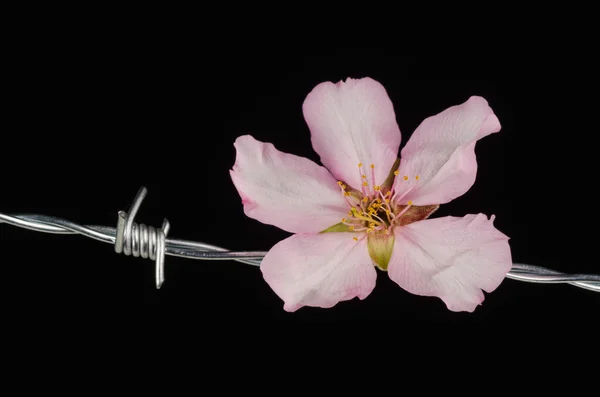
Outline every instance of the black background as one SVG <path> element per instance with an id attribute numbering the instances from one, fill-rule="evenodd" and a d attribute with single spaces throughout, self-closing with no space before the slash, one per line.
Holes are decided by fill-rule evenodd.
<path id="1" fill-rule="evenodd" d="M 502 123 L 502 131 L 478 142 L 476 149 L 479 167 L 476 184 L 462 197 L 440 208 L 435 217 L 481 212 L 496 215 L 495 226 L 509 236 L 514 261 L 545 266 L 562 271 L 600 274 L 594 223 L 597 115 L 585 105 L 597 86 L 595 78 L 599 64 L 590 57 L 539 52 L 412 56 L 403 52 L 400 46 L 360 47 L 334 45 L 285 47 L 273 42 L 236 38 L 235 43 L 213 45 L 188 39 L 144 35 L 140 32 L 115 36 L 102 31 L 87 36 L 58 31 L 20 32 L 25 41 L 5 49 L 2 82 L 3 112 L 1 213 L 37 213 L 61 217 L 82 224 L 116 225 L 118 210 L 127 210 L 140 185 L 150 190 L 136 221 L 159 227 L 164 216 L 170 220 L 172 237 L 208 242 L 234 250 L 266 250 L 290 234 L 246 217 L 228 172 L 235 160 L 234 139 L 247 133 L 282 150 L 318 161 L 300 108 L 306 95 L 318 82 L 370 76 L 384 85 L 393 101 L 404 144 L 420 121 L 476 94 L 486 98 Z M 231 261 L 197 261 L 167 256 L 165 285 L 158 292 L 154 287 L 153 261 L 115 254 L 112 246 L 78 236 L 48 235 L 0 224 L 0 260 L 3 270 L 5 302 L 15 322 L 31 316 L 77 318 L 86 314 L 169 315 L 207 325 L 226 322 L 373 320 L 412 323 L 423 321 L 456 322 L 496 321 L 516 326 L 527 321 L 542 321 L 579 326 L 598 317 L 600 295 L 571 286 L 532 284 L 506 279 L 473 314 L 449 312 L 439 299 L 414 296 L 402 290 L 380 271 L 375 291 L 365 300 L 344 301 L 331 309 L 304 308 L 292 314 L 283 311 L 283 304 L 264 282 L 258 268 Z"/>

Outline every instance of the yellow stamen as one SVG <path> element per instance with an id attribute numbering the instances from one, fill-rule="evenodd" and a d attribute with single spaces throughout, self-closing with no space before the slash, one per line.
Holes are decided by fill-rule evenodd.
<path id="1" fill-rule="evenodd" d="M 343 182 L 341 181 L 336 182 L 338 183 L 338 185 L 342 186 Z"/>
<path id="2" fill-rule="evenodd" d="M 373 169 L 374 168 L 374 164 L 371 164 L 370 167 L 371 168 Z"/>
<path id="3" fill-rule="evenodd" d="M 375 223 L 370 223 L 369 225 L 372 229 L 375 225 Z"/>
<path id="4" fill-rule="evenodd" d="M 362 162 L 359 162 L 358 165 L 359 168 L 362 167 Z"/>
<path id="5" fill-rule="evenodd" d="M 350 196 L 350 193 L 348 192 L 344 192 L 344 196 Z"/>
<path id="6" fill-rule="evenodd" d="M 412 201 L 408 201 L 407 205 L 408 203 L 408 205 L 412 205 L 413 202 Z"/>
<path id="7" fill-rule="evenodd" d="M 366 175 L 363 174 L 361 175 L 363 179 L 366 179 Z"/>
<path id="8" fill-rule="evenodd" d="M 353 226 L 349 226 L 349 230 L 352 231 L 356 228 Z"/>
<path id="9" fill-rule="evenodd" d="M 388 197 L 387 199 L 386 197 L 385 202 L 389 204 L 390 203 L 390 199 Z"/>
<path id="10" fill-rule="evenodd" d="M 353 237 L 354 241 L 358 241 L 358 237 Z"/>
<path id="11" fill-rule="evenodd" d="M 404 176 L 403 178 L 405 181 L 408 180 L 408 176 Z"/>
<path id="12" fill-rule="evenodd" d="M 367 201 L 368 203 L 368 197 L 365 197 L 361 200 L 366 203 Z"/>
<path id="13" fill-rule="evenodd" d="M 368 186 L 368 182 L 364 181 L 366 182 L 363 182 L 363 186 Z"/>
<path id="14" fill-rule="evenodd" d="M 394 175 L 397 176 L 399 175 L 399 171 L 397 169 L 395 172 L 394 170 Z"/>
<path id="15" fill-rule="evenodd" d="M 342 218 L 341 221 L 342 222 L 346 222 L 346 218 Z"/>
<path id="16" fill-rule="evenodd" d="M 416 180 L 420 180 L 418 179 L 420 178 L 418 174 L 415 178 Z"/>
<path id="17" fill-rule="evenodd" d="M 380 187 L 381 186 L 378 185 L 374 186 L 374 190 L 377 191 L 381 190 L 380 189 Z"/>

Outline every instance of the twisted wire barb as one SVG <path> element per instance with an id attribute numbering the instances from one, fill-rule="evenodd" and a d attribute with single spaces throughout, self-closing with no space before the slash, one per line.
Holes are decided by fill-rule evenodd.
<path id="1" fill-rule="evenodd" d="M 165 218 L 162 228 L 158 229 L 134 222 L 135 215 L 147 193 L 146 187 L 141 187 L 128 213 L 120 210 L 116 229 L 112 227 L 93 225 L 80 225 L 57 217 L 34 214 L 15 214 L 11 215 L 0 213 L 0 222 L 35 231 L 54 234 L 79 234 L 106 243 L 114 245 L 116 252 L 155 260 L 156 275 L 156 287 L 160 288 L 164 280 L 164 256 L 167 255 L 200 260 L 233 260 L 255 266 L 260 266 L 261 261 L 267 252 L 263 251 L 230 251 L 224 248 L 205 243 L 171 238 L 166 237 L 170 228 L 169 222 Z M 533 265 L 515 263 L 505 277 L 512 279 L 526 282 L 555 284 L 564 283 L 600 293 L 600 275 L 578 274 L 567 274 L 542 267 Z"/>

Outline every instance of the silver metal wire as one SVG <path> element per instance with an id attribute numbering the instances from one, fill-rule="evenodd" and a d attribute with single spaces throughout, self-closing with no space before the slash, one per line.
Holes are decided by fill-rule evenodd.
<path id="1" fill-rule="evenodd" d="M 143 200 L 147 194 L 147 189 L 143 186 L 138 192 L 131 206 L 129 213 L 122 211 L 118 212 L 118 219 L 115 240 L 115 252 L 138 257 L 149 258 L 155 261 L 155 270 L 156 288 L 159 289 L 164 281 L 164 270 L 165 240 L 170 228 L 169 221 L 165 218 L 161 229 L 156 229 L 142 224 L 138 224 L 133 221 L 140 207 Z"/>
<path id="2" fill-rule="evenodd" d="M 202 260 L 233 260 L 255 266 L 260 266 L 261 261 L 267 252 L 263 251 L 230 251 L 224 248 L 205 243 L 177 239 L 167 238 L 170 227 L 169 222 L 165 219 L 161 229 L 157 229 L 133 222 L 136 214 L 147 193 L 146 187 L 141 187 L 128 213 L 121 210 L 118 214 L 117 228 L 104 226 L 88 225 L 81 225 L 56 217 L 32 214 L 17 214 L 9 215 L 0 213 L 0 222 L 35 231 L 54 234 L 79 234 L 106 243 L 115 245 L 115 252 L 155 260 L 156 287 L 160 288 L 165 279 L 164 266 L 164 259 L 165 255 Z M 562 283 L 570 285 L 600 293 L 600 275 L 578 274 L 566 274 L 539 266 L 515 263 L 507 274 L 507 278 L 525 282 L 555 284 Z"/>

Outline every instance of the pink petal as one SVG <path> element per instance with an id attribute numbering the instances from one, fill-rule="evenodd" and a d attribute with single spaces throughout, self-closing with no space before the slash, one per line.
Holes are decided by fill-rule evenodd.
<path id="1" fill-rule="evenodd" d="M 474 149 L 476 141 L 492 133 L 500 131 L 500 123 L 485 99 L 474 96 L 461 105 L 453 106 L 438 114 L 424 120 L 415 131 L 402 151 L 399 173 L 394 186 L 401 203 L 411 201 L 416 205 L 444 204 L 464 194 L 473 184 L 476 178 L 477 164 Z"/>
<path id="2" fill-rule="evenodd" d="M 493 215 L 490 220 L 483 214 L 462 217 L 446 217 L 426 220 L 395 228 L 396 240 L 388 271 L 390 278 L 410 293 L 427 296 L 436 296 L 442 299 L 451 311 L 472 311 L 485 300 L 482 291 L 491 292 L 499 286 L 512 265 L 511 252 L 508 242 L 509 238 L 493 227 Z"/>
<path id="3" fill-rule="evenodd" d="M 342 217 L 346 216 L 349 206 L 344 199 L 336 180 L 326 169 L 305 158 L 278 151 L 272 144 L 258 141 L 248 135 L 237 138 L 234 144 L 237 154 L 235 163 L 230 173 L 233 182 L 241 197 L 246 215 L 263 223 L 273 225 L 292 233 L 309 232 L 317 233 L 341 221 Z"/>
<path id="4" fill-rule="evenodd" d="M 357 297 L 362 300 L 370 294 L 376 283 L 376 271 L 369 256 L 365 239 L 358 242 L 354 241 L 351 233 L 325 233 L 327 234 L 294 235 L 278 243 L 270 250 L 261 263 L 261 269 L 265 280 L 279 297 L 284 301 L 284 310 L 292 312 L 304 306 L 329 308 L 340 302 Z"/>
<path id="5" fill-rule="evenodd" d="M 393 105 L 384 88 L 381 84 L 369 78 L 355 79 L 348 78 L 345 82 L 341 81 L 336 84 L 325 82 L 318 85 L 309 93 L 303 105 L 304 117 L 310 129 L 313 147 L 320 156 L 321 162 L 339 179 L 360 190 L 362 182 L 357 164 L 363 163 L 363 172 L 368 178 L 368 183 L 372 184 L 370 164 L 374 164 L 375 184 L 382 184 L 387 177 L 397 157 L 401 138 L 400 131 L 396 121 Z"/>

